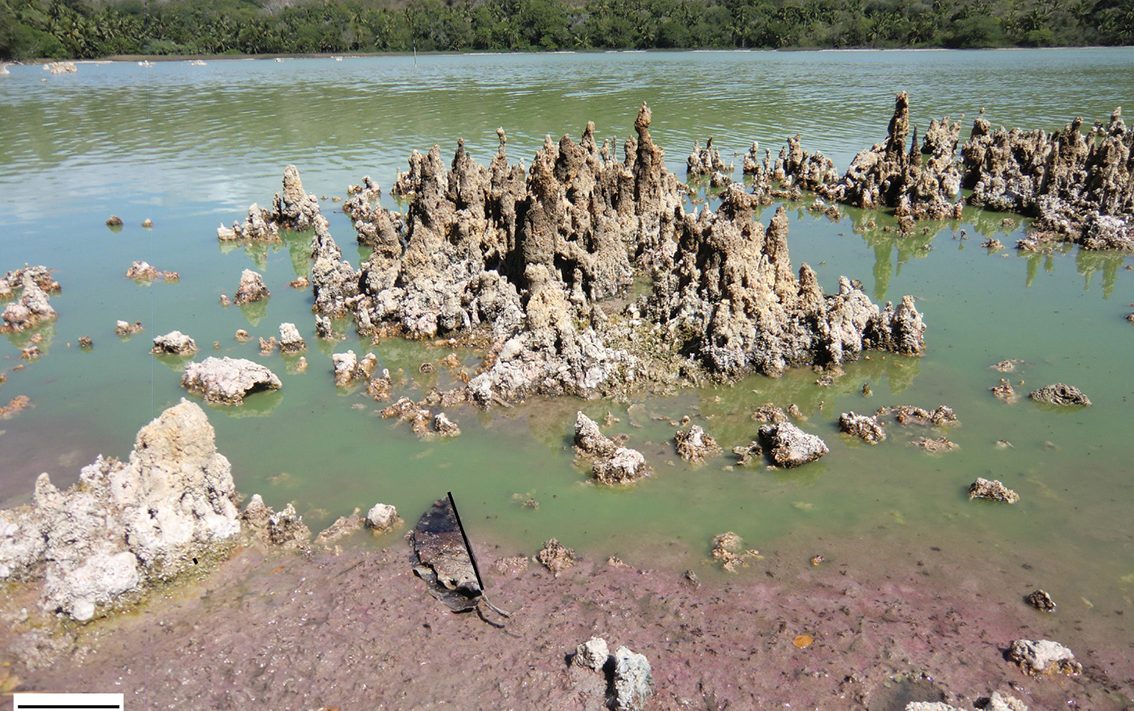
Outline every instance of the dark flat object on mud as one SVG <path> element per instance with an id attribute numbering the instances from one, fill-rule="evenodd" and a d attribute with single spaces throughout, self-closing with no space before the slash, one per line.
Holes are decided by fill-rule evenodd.
<path id="1" fill-rule="evenodd" d="M 447 497 L 438 500 L 420 518 L 412 533 L 411 539 L 414 555 L 414 573 L 429 584 L 429 592 L 455 612 L 467 612 L 476 608 L 483 594 L 474 565 L 462 534 L 454 508 Z"/>

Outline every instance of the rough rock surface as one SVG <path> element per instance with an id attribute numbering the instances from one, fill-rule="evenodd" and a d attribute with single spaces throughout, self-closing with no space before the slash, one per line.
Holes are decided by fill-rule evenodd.
<path id="1" fill-rule="evenodd" d="M 239 305 L 251 303 L 270 297 L 270 292 L 264 283 L 262 276 L 258 273 L 249 269 L 244 269 L 242 272 L 239 285 L 234 298 L 234 302 Z"/>
<path id="2" fill-rule="evenodd" d="M 620 711 L 640 711 L 644 708 L 653 688 L 652 670 L 648 660 L 644 655 L 634 652 L 624 646 L 620 646 L 613 655 L 614 663 L 613 681 L 614 699 L 614 708 Z"/>
<path id="3" fill-rule="evenodd" d="M 695 462 L 702 462 L 707 458 L 719 453 L 721 449 L 714 438 L 709 435 L 698 425 L 691 425 L 688 429 L 680 430 L 675 434 L 674 439 L 677 452 L 683 460 Z"/>
<path id="4" fill-rule="evenodd" d="M 6 305 L 0 315 L 0 332 L 18 332 L 30 329 L 57 317 L 56 311 L 50 304 L 48 294 L 59 291 L 59 285 L 50 276 L 49 270 L 44 267 L 25 267 L 6 274 L 0 282 L 0 290 L 8 297 L 19 291 L 19 299 Z"/>
<path id="5" fill-rule="evenodd" d="M 1042 387 L 1030 393 L 1029 397 L 1035 401 L 1058 406 L 1091 406 L 1091 400 L 1077 387 L 1061 383 L 1057 383 Z"/>
<path id="6" fill-rule="evenodd" d="M 1008 488 L 998 480 L 989 480 L 982 478 L 977 478 L 969 488 L 969 499 L 981 499 L 1012 504 L 1019 501 L 1019 495 L 1014 491 Z"/>
<path id="7" fill-rule="evenodd" d="M 939 427 L 949 424 L 956 423 L 958 419 L 954 411 L 948 405 L 941 405 L 931 411 L 920 407 L 908 405 L 896 405 L 898 406 L 881 407 L 875 412 L 876 416 L 893 415 L 895 421 L 901 425 L 914 424 L 918 425 Z"/>
<path id="8" fill-rule="evenodd" d="M 389 530 L 400 524 L 402 520 L 399 516 L 395 507 L 387 504 L 377 503 L 367 513 L 365 521 L 366 526 L 377 532 L 384 532 Z"/>
<path id="9" fill-rule="evenodd" d="M 1060 673 L 1070 675 L 1081 673 L 1083 668 L 1076 660 L 1071 650 L 1059 643 L 1049 640 L 1025 640 L 1021 639 L 1013 642 L 1007 658 L 1018 665 L 1026 673 L 1033 676 Z"/>
<path id="10" fill-rule="evenodd" d="M 1007 403 L 1011 403 L 1017 401 L 1017 395 L 1009 380 L 1005 378 L 1001 378 L 998 384 L 990 388 L 994 397 Z"/>
<path id="11" fill-rule="evenodd" d="M 759 437 L 771 459 L 776 465 L 788 468 L 800 466 L 814 461 L 827 454 L 829 450 L 821 438 L 815 435 L 805 432 L 789 422 L 765 425 L 759 428 Z"/>
<path id="12" fill-rule="evenodd" d="M 187 365 L 181 379 L 181 385 L 190 391 L 200 393 L 208 402 L 216 404 L 237 405 L 241 404 L 246 396 L 258 391 L 279 389 L 282 385 L 280 379 L 265 366 L 243 359 L 209 357 L 199 362 L 192 362 Z"/>
<path id="13" fill-rule="evenodd" d="M 345 353 L 338 353 L 332 354 L 332 359 L 335 382 L 337 386 L 346 386 L 356 381 L 369 379 L 373 374 L 378 364 L 377 358 L 373 353 L 369 353 L 360 360 L 351 349 Z"/>
<path id="14" fill-rule="evenodd" d="M 859 415 L 852 411 L 845 413 L 841 413 L 838 422 L 841 432 L 857 437 L 870 444 L 876 444 L 885 439 L 886 435 L 884 427 L 874 416 Z"/>
<path id="15" fill-rule="evenodd" d="M 279 347 L 282 353 L 297 353 L 306 350 L 306 344 L 298 329 L 294 323 L 285 322 L 280 324 L 279 331 L 280 335 L 279 342 Z"/>
<path id="16" fill-rule="evenodd" d="M 557 539 L 553 538 L 546 541 L 542 548 L 538 551 L 535 557 L 537 562 L 544 566 L 556 576 L 561 572 L 573 566 L 577 560 L 575 551 L 562 545 Z"/>
<path id="17" fill-rule="evenodd" d="M 748 560 L 757 560 L 761 558 L 758 550 L 752 549 L 745 549 L 741 537 L 734 532 L 728 531 L 714 537 L 711 550 L 712 558 L 720 563 L 724 571 L 734 573 L 741 567 L 747 564 Z"/>
<path id="18" fill-rule="evenodd" d="M 186 356 L 196 353 L 198 348 L 193 338 L 176 330 L 154 338 L 151 352 L 156 355 L 164 354 Z"/>
<path id="19" fill-rule="evenodd" d="M 674 353 L 690 354 L 710 372 L 732 377 L 752 370 L 775 376 L 789 367 L 815 364 L 834 365 L 857 359 L 864 349 L 874 348 L 915 355 L 924 351 L 924 324 L 910 297 L 904 297 L 899 306 L 880 309 L 846 278 L 840 278 L 838 294 L 824 296 L 814 271 L 805 263 L 795 277 L 788 254 L 786 210 L 778 209 L 766 230 L 754 221 L 756 207 L 738 187 L 725 192 L 720 210 L 715 215 L 703 211 L 698 218 L 687 216 L 680 227 L 676 253 L 660 262 L 652 292 L 633 307 L 656 324 L 654 340 Z"/>
<path id="20" fill-rule="evenodd" d="M 826 198 L 861 208 L 894 207 L 902 232 L 911 231 L 914 220 L 960 218 L 962 205 L 958 198 L 961 186 L 961 175 L 955 157 L 960 131 L 960 125 L 946 118 L 932 121 L 919 148 L 916 129 L 909 140 L 909 101 L 906 92 L 897 95 L 886 141 L 856 155 L 847 171 L 838 181 L 817 186 L 815 190 Z"/>
<path id="21" fill-rule="evenodd" d="M 580 455 L 593 459 L 592 472 L 595 479 L 602 484 L 611 485 L 631 484 L 649 475 L 650 469 L 643 455 L 636 450 L 620 446 L 612 440 L 601 433 L 597 424 L 580 411 L 576 417 L 574 438 L 576 450 Z"/>
<path id="22" fill-rule="evenodd" d="M 115 333 L 120 337 L 126 338 L 141 332 L 143 330 L 143 326 L 141 322 L 137 321 L 132 324 L 123 320 L 117 320 L 115 328 Z"/>
<path id="23" fill-rule="evenodd" d="M 265 504 L 260 496 L 255 494 L 240 516 L 248 532 L 265 543 L 287 549 L 307 549 L 311 537 L 311 531 L 290 502 L 278 513 Z"/>
<path id="24" fill-rule="evenodd" d="M 309 230 L 313 228 L 317 217 L 321 217 L 318 199 L 314 194 L 305 193 L 298 170 L 295 165 L 287 165 L 283 177 L 283 192 L 274 196 L 271 220 L 280 227 L 295 231 Z"/>
<path id="25" fill-rule="evenodd" d="M 597 637 L 593 637 L 584 643 L 578 645 L 572 661 L 577 666 L 587 668 L 597 672 L 602 670 L 610 655 L 608 645 L 604 639 Z"/>
<path id="26" fill-rule="evenodd" d="M 1045 591 L 1041 589 L 1037 589 L 1025 597 L 1025 601 L 1033 607 L 1039 610 L 1047 612 L 1054 612 L 1056 605 L 1050 595 Z"/>
<path id="27" fill-rule="evenodd" d="M 713 147 L 713 138 L 709 137 L 705 147 L 701 148 L 699 144 L 695 144 L 693 149 L 687 160 L 687 178 L 691 180 L 708 177 L 716 173 L 731 175 L 735 166 L 726 163 L 721 159 L 720 152 Z"/>
<path id="28" fill-rule="evenodd" d="M 46 473 L 38 478 L 32 504 L 0 513 L 0 579 L 44 579 L 42 603 L 46 610 L 55 610 L 79 620 L 87 620 L 122 598 L 190 568 L 215 546 L 240 532 L 234 485 L 228 460 L 216 451 L 214 431 L 201 407 L 184 399 L 140 430 L 127 463 L 101 457 L 82 470 L 78 484 L 61 491 L 52 485 Z"/>
<path id="29" fill-rule="evenodd" d="M 314 540 L 315 545 L 327 546 L 362 529 L 364 522 L 363 517 L 359 515 L 360 511 L 357 507 L 350 516 L 342 516 L 335 520 L 330 526 L 319 533 Z"/>
<path id="30" fill-rule="evenodd" d="M 973 190 L 970 202 L 997 210 L 1014 212 L 1035 217 L 1030 236 L 1018 245 L 1026 249 L 1035 249 L 1052 240 L 1075 242 L 1088 249 L 1134 250 L 1134 134 L 1126 126 L 1117 107 L 1107 123 L 1098 123 L 1084 135 L 1082 118 L 1076 118 L 1060 131 L 1049 134 L 1043 130 L 994 129 L 983 115 L 975 119 L 969 139 L 962 148 L 964 168 L 963 185 Z"/>
<path id="31" fill-rule="evenodd" d="M 246 216 L 243 222 L 238 221 L 233 223 L 231 227 L 219 226 L 217 230 L 218 241 L 243 241 L 276 242 L 280 241 L 279 226 L 271 220 L 271 213 L 261 208 L 254 202 L 249 208 Z"/>

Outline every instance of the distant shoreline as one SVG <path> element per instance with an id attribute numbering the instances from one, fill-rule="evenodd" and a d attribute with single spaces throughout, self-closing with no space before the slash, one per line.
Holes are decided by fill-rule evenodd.
<path id="1" fill-rule="evenodd" d="M 1133 49 L 1134 45 L 1109 46 L 1105 45 L 1076 45 L 1074 46 L 962 48 L 936 47 L 889 47 L 885 48 L 865 47 L 841 48 L 818 47 L 782 48 L 749 48 L 623 49 L 594 49 L 531 51 L 486 50 L 464 51 L 374 52 L 266 54 L 111 55 L 99 58 L 42 58 L 0 61 L 6 66 L 37 65 L 67 61 L 81 64 L 129 63 L 134 62 L 233 61 L 288 59 L 352 59 L 381 57 L 446 56 L 547 55 L 578 54 L 643 54 L 710 53 L 785 53 L 818 52 L 845 53 L 938 52 L 960 53 L 1002 51 L 1109 50 Z"/>

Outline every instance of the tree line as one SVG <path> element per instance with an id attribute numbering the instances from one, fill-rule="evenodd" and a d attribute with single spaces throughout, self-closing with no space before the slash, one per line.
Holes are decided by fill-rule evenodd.
<path id="1" fill-rule="evenodd" d="M 1134 0 L 223 0 L 0 0 L 0 59 L 87 58 L 134 54 L 157 55 L 273 54 L 436 51 L 501 51 L 694 48 L 845 48 L 1134 45 Z"/>

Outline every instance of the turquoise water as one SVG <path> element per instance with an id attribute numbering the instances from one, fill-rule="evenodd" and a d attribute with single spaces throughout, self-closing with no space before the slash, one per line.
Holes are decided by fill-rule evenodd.
<path id="1" fill-rule="evenodd" d="M 1134 95 L 1134 50 L 1091 49 L 969 52 L 730 52 L 390 57 L 156 64 L 80 64 L 78 74 L 51 78 L 37 67 L 15 67 L 0 82 L 0 271 L 38 262 L 54 268 L 64 292 L 52 299 L 60 319 L 43 330 L 42 359 L 14 372 L 25 336 L 0 338 L 1 401 L 27 393 L 35 407 L 0 423 L 0 505 L 25 501 L 40 471 L 66 484 L 98 453 L 125 457 L 139 427 L 185 394 L 178 385 L 183 360 L 149 355 L 150 338 L 177 328 L 192 335 L 203 351 L 264 361 L 285 381 L 280 393 L 255 395 L 242 409 L 208 408 L 241 492 L 262 494 L 274 506 L 293 500 L 315 528 L 374 501 L 393 503 L 411 522 L 437 496 L 452 489 L 477 534 L 530 551 L 552 535 L 588 555 L 702 568 L 711 536 L 732 529 L 769 555 L 795 559 L 819 546 L 829 557 L 879 566 L 935 544 L 955 559 L 1027 561 L 1031 567 L 1004 584 L 1041 581 L 1054 596 L 1090 599 L 1102 624 L 1115 623 L 1114 611 L 1134 607 L 1134 551 L 1130 357 L 1134 328 L 1122 318 L 1134 303 L 1134 259 L 1119 254 L 990 255 L 978 245 L 985 234 L 1011 245 L 1022 232 L 1022 221 L 969 209 L 961 222 L 933 224 L 928 234 L 903 239 L 858 227 L 871 216 L 847 209 L 837 222 L 792 208 L 790 245 L 793 261 L 811 263 L 828 291 L 842 274 L 859 279 L 879 302 L 914 294 L 927 323 L 927 354 L 919 360 L 882 354 L 849 366 L 832 388 L 820 388 L 809 370 L 625 402 L 533 401 L 509 410 L 451 412 L 464 431 L 456 440 L 421 442 L 404 426 L 380 419 L 365 391 L 336 389 L 331 378 L 331 352 L 373 350 L 392 372 L 402 368 L 410 396 L 433 384 L 417 368 L 450 352 L 432 344 L 389 341 L 367 348 L 354 337 L 332 345 L 315 340 L 310 293 L 286 286 L 307 268 L 307 235 L 289 235 L 282 245 L 252 250 L 217 245 L 215 227 L 241 217 L 250 202 L 269 203 L 287 163 L 298 165 L 308 192 L 337 196 L 367 173 L 387 188 L 411 151 L 439 143 L 448 157 L 459 136 L 482 163 L 495 152 L 497 125 L 508 130 L 510 158 L 528 161 L 547 133 L 576 135 L 593 119 L 600 137 L 627 137 L 640 101 L 653 107 L 655 138 L 680 176 L 693 141 L 708 138 L 735 162 L 754 139 L 775 150 L 794 132 L 845 168 L 855 151 L 883 139 L 897 89 L 910 91 L 913 121 L 923 129 L 931 117 L 965 115 L 964 132 L 982 106 L 994 124 L 1057 128 L 1078 114 L 1097 121 Z M 670 421 L 689 414 L 729 449 L 755 438 L 751 410 L 767 401 L 798 405 L 832 452 L 818 463 L 790 472 L 735 467 L 728 454 L 696 467 L 680 461 L 672 451 Z M 657 470 L 653 478 L 625 492 L 595 489 L 569 447 L 574 413 L 580 408 L 599 419 L 609 411 Z M 872 448 L 837 434 L 838 413 L 901 403 L 953 406 L 962 422 L 942 433 L 891 427 L 889 440 Z M 1026 401 L 1006 406 L 987 392 L 1001 375 L 988 366 L 1006 357 L 1025 361 L 1010 377 L 1020 393 L 1060 380 L 1082 387 L 1096 404 L 1084 410 L 1056 411 Z M 254 337 L 276 335 L 281 321 L 294 321 L 308 340 L 307 372 L 294 372 L 295 359 L 259 356 Z M 234 293 L 242 268 L 261 270 L 273 294 L 265 307 L 220 307 L 218 295 Z M 965 488 L 977 476 L 1001 479 L 1023 497 L 1013 508 L 970 503 Z M 134 258 L 182 273 L 180 283 L 139 285 L 122 276 Z M 329 201 L 322 204 L 348 260 L 359 260 L 348 219 Z M 955 452 L 930 456 L 910 444 L 913 437 L 943 435 L 960 445 Z M 115 320 L 143 321 L 146 332 L 127 340 L 113 335 Z M 127 222 L 120 232 L 103 226 L 112 212 Z M 539 501 L 535 511 L 517 504 L 516 493 Z M 95 338 L 92 352 L 76 348 L 82 334 Z M 239 327 L 251 331 L 251 343 L 233 341 Z"/>

